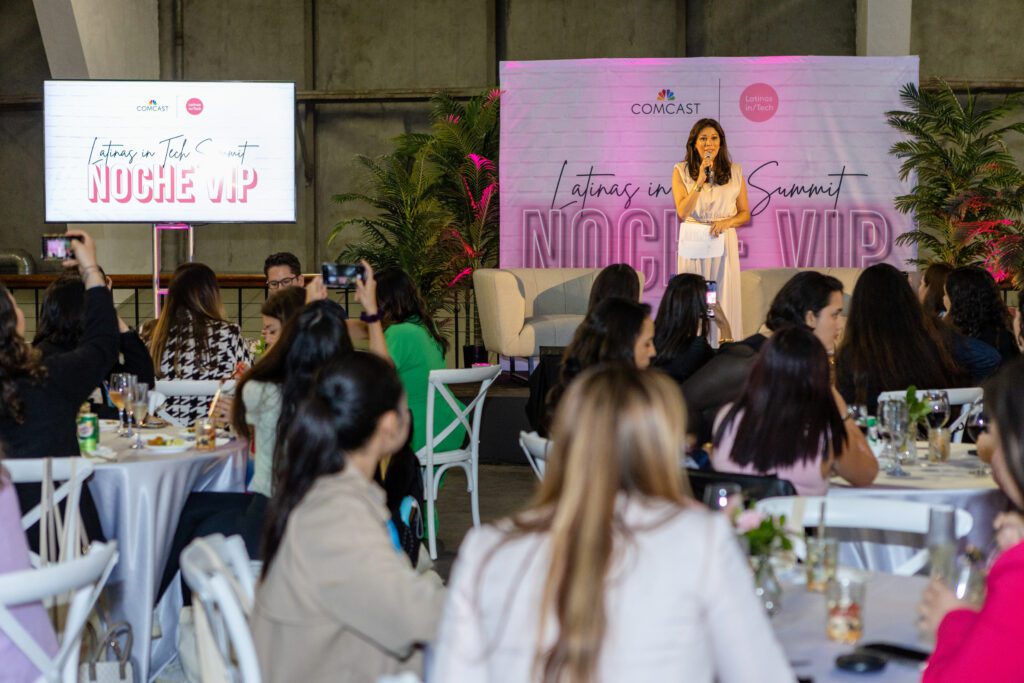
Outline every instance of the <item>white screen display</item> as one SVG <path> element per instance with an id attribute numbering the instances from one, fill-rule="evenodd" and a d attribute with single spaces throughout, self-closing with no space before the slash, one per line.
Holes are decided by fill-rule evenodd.
<path id="1" fill-rule="evenodd" d="M 296 218 L 295 163 L 295 84 L 287 83 L 142 81 L 48 81 L 44 82 L 45 210 L 47 222 L 294 222 Z"/>

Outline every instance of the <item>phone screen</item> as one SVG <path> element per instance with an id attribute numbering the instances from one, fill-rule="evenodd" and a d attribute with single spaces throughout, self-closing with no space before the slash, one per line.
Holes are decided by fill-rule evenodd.
<path id="1" fill-rule="evenodd" d="M 709 309 L 709 317 L 714 317 L 713 307 L 717 304 L 717 285 L 716 281 L 706 281 L 706 303 Z"/>
<path id="2" fill-rule="evenodd" d="M 63 235 L 43 235 L 41 245 L 41 255 L 44 260 L 63 260 L 74 257 L 71 248 L 71 238 Z"/>

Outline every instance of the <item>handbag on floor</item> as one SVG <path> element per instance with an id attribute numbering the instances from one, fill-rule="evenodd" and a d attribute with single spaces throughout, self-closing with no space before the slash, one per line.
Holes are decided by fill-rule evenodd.
<path id="1" fill-rule="evenodd" d="M 101 638 L 96 638 L 96 632 L 91 623 L 87 627 L 87 632 L 92 635 L 94 642 L 92 650 L 84 662 L 80 663 L 78 679 L 79 683 L 134 683 L 134 672 L 130 657 L 132 645 L 132 630 L 129 624 L 123 621 L 112 624 Z M 108 653 L 113 653 L 113 659 L 108 659 Z"/>

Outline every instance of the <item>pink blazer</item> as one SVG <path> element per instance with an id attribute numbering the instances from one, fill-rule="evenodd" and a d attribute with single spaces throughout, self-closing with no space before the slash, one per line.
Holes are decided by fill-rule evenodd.
<path id="1" fill-rule="evenodd" d="M 948 613 L 939 626 L 936 645 L 922 678 L 923 683 L 978 681 L 1007 681 L 1022 680 L 1022 665 L 1019 653 L 1024 633 L 1024 542 L 1003 553 L 993 565 L 987 578 L 987 592 L 985 601 L 980 611 L 961 609 Z"/>

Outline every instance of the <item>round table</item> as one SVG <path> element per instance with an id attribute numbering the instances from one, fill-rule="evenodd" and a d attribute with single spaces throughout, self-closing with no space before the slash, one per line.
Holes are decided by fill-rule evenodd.
<path id="1" fill-rule="evenodd" d="M 181 604 L 180 589 L 176 591 L 176 604 L 169 588 L 159 612 L 162 638 L 152 640 L 155 596 L 182 508 L 191 491 L 244 491 L 247 452 L 244 443 L 233 440 L 213 451 L 187 450 L 178 454 L 158 455 L 146 450 L 130 450 L 131 440 L 104 431 L 101 443 L 115 452 L 106 459 L 89 458 L 95 468 L 89 484 L 106 538 L 118 541 L 119 560 L 111 575 L 106 591 L 113 620 L 126 620 L 133 628 L 133 656 L 139 681 L 148 681 L 150 674 L 150 644 L 154 643 L 153 672 L 174 655 L 177 614 Z"/>
<path id="2" fill-rule="evenodd" d="M 892 498 L 938 505 L 950 505 L 970 512 L 974 521 L 972 529 L 960 546 L 972 545 L 986 552 L 990 552 L 993 539 L 992 522 L 998 513 L 1008 509 L 1008 501 L 989 474 L 979 476 L 976 472 L 983 463 L 970 452 L 974 444 L 951 443 L 951 457 L 947 463 L 929 463 L 924 457 L 927 451 L 927 444 L 921 441 L 917 445 L 918 457 L 915 462 L 903 466 L 910 476 L 899 478 L 890 476 L 881 471 L 871 487 L 855 488 L 836 477 L 832 480 L 828 495 Z M 836 535 L 841 542 L 840 564 L 885 572 L 902 563 L 923 547 L 924 540 L 920 535 L 873 531 L 837 530 Z"/>
<path id="3" fill-rule="evenodd" d="M 784 585 L 781 610 L 772 620 L 773 629 L 784 649 L 794 671 L 801 677 L 810 677 L 817 683 L 825 681 L 849 682 L 862 680 L 877 683 L 919 682 L 921 675 L 919 667 L 890 661 L 882 672 L 865 676 L 845 672 L 835 667 L 835 657 L 851 652 L 855 647 L 830 641 L 825 634 L 826 612 L 824 594 L 807 592 L 804 585 Z M 931 646 L 921 642 L 916 625 L 916 608 L 927 581 L 926 577 L 904 577 L 882 574 L 870 574 L 867 579 L 863 614 L 865 631 L 860 644 L 882 642 L 930 652 Z"/>

